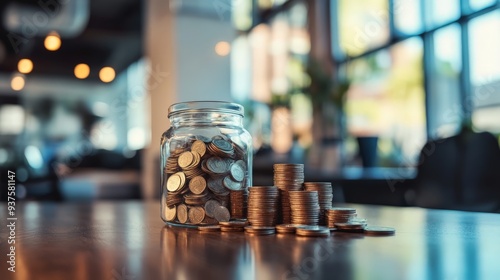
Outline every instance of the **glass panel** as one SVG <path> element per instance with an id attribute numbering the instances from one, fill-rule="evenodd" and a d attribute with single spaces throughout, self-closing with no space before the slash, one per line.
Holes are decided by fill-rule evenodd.
<path id="1" fill-rule="evenodd" d="M 258 0 L 257 2 L 259 9 L 269 9 L 273 7 L 274 6 L 278 6 L 283 4 L 288 0 Z"/>
<path id="2" fill-rule="evenodd" d="M 425 105 L 424 98 L 422 62 L 423 48 L 421 38 L 412 38 L 394 46 L 388 50 L 379 51 L 373 55 L 350 62 L 347 68 L 347 75 L 352 83 L 347 93 L 346 112 L 349 140 L 352 144 L 355 138 L 374 136 L 378 138 L 378 165 L 386 167 L 404 165 L 410 165 L 415 162 L 417 156 L 426 139 Z M 357 164 L 356 154 L 352 153 L 347 155 L 348 165 Z"/>
<path id="3" fill-rule="evenodd" d="M 393 9 L 394 23 L 396 28 L 398 32 L 405 34 L 414 34 L 418 33 L 422 31 L 421 8 L 421 0 L 394 0 Z"/>
<path id="4" fill-rule="evenodd" d="M 350 56 L 355 56 L 361 54 L 366 51 L 381 45 L 387 42 L 389 38 L 388 0 L 338 0 L 338 19 L 339 47 L 342 52 Z"/>
<path id="5" fill-rule="evenodd" d="M 460 0 L 428 0 L 425 2 L 426 10 L 426 14 L 431 16 L 426 16 L 426 20 L 428 27 L 433 27 L 441 25 L 450 22 L 459 18 L 460 16 Z"/>
<path id="6" fill-rule="evenodd" d="M 469 5 L 472 11 L 473 9 L 473 11 L 477 10 L 490 6 L 496 3 L 498 1 L 496 0 L 469 0 Z"/>
<path id="7" fill-rule="evenodd" d="M 232 5 L 231 4 L 232 10 L 232 20 L 234 25 L 236 29 L 245 31 L 249 29 L 252 25 L 252 0 L 239 0 Z M 214 1 L 214 5 L 215 7 L 215 3 Z"/>
<path id="8" fill-rule="evenodd" d="M 479 108 L 489 107 L 500 104 L 500 33 L 497 31 L 500 30 L 500 11 L 495 11 L 471 20 L 470 25 L 469 39 L 470 49 L 470 60 L 471 98 L 473 109 L 473 114 L 472 116 L 473 124 L 476 128 L 481 130 L 492 129 L 490 125 L 485 125 L 485 119 L 496 119 L 496 128 L 500 130 L 500 122 L 498 122 L 498 110 L 479 110 Z"/>
<path id="9" fill-rule="evenodd" d="M 233 41 L 231 55 L 231 90 L 232 96 L 234 100 L 239 102 L 243 102 L 251 98 L 251 89 L 252 88 L 251 81 L 252 77 L 251 52 L 252 50 L 247 36 L 242 35 Z"/>
<path id="10" fill-rule="evenodd" d="M 448 137 L 457 133 L 460 128 L 462 117 L 460 89 L 460 72 L 462 71 L 461 48 L 461 30 L 459 24 L 455 24 L 437 31 L 433 34 L 433 58 L 431 57 L 432 62 L 430 66 L 428 102 L 428 113 L 429 117 L 428 122 L 429 126 L 430 138 L 441 138 Z"/>

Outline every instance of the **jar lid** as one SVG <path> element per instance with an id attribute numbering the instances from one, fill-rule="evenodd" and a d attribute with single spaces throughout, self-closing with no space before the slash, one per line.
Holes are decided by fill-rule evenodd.
<path id="1" fill-rule="evenodd" d="M 236 103 L 227 102 L 221 101 L 192 101 L 188 102 L 176 103 L 170 106 L 168 110 L 168 117 L 180 113 L 188 112 L 193 113 L 216 112 L 236 114 L 239 115 L 244 116 L 244 107 Z"/>

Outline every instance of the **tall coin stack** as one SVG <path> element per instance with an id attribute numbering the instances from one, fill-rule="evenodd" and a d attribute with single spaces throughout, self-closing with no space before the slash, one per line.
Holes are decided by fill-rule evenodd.
<path id="1" fill-rule="evenodd" d="M 319 221 L 319 216 L 320 208 L 318 200 L 318 191 L 289 191 L 290 202 L 291 210 L 291 224 L 310 225 L 318 225 Z"/>
<path id="2" fill-rule="evenodd" d="M 236 219 L 242 219 L 246 218 L 247 204 L 248 193 L 244 190 L 240 190 L 238 191 L 231 191 L 230 194 L 230 206 L 231 218 Z"/>
<path id="3" fill-rule="evenodd" d="M 262 227 L 271 227 L 276 225 L 277 220 L 278 208 L 277 209 L 279 195 L 278 190 L 275 186 L 253 186 L 249 188 L 248 207 L 247 214 L 248 218 L 248 222 L 253 226 Z"/>
<path id="4" fill-rule="evenodd" d="M 357 216 L 355 208 L 332 208 L 326 211 L 326 216 L 327 226 L 330 228 L 334 228 L 336 223 L 347 223 Z"/>
<path id="5" fill-rule="evenodd" d="M 332 208 L 333 191 L 332 186 L 330 182 L 304 182 L 304 189 L 308 191 L 318 191 L 319 205 L 320 206 L 319 223 L 321 225 L 326 225 L 326 210 Z"/>
<path id="6" fill-rule="evenodd" d="M 302 185 L 304 182 L 304 164 L 274 164 L 274 184 L 279 190 L 280 194 L 281 214 L 279 218 L 279 222 L 285 224 L 291 224 L 291 209 L 290 204 L 289 191 L 297 191 L 302 190 Z"/>

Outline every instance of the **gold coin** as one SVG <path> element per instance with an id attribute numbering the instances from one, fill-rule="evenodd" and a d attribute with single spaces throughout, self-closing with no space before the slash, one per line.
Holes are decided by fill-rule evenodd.
<path id="1" fill-rule="evenodd" d="M 188 214 L 190 222 L 194 224 L 200 224 L 203 220 L 205 217 L 205 212 L 203 208 L 201 207 L 193 207 L 189 209 L 189 213 Z"/>
<path id="2" fill-rule="evenodd" d="M 187 206 L 183 204 L 181 204 L 177 206 L 177 217 L 180 223 L 186 223 L 188 219 L 188 215 L 187 210 L 188 212 Z"/>
<path id="3" fill-rule="evenodd" d="M 200 140 L 196 140 L 192 145 L 191 147 L 191 151 L 194 152 L 195 152 L 202 157 L 205 155 L 206 151 L 206 146 L 204 142 Z"/>
<path id="4" fill-rule="evenodd" d="M 173 221 L 176 217 L 176 208 L 175 206 L 171 207 L 168 207 L 168 206 L 164 208 L 164 216 L 167 221 Z"/>
<path id="5" fill-rule="evenodd" d="M 207 186 L 206 181 L 202 176 L 199 176 L 192 178 L 189 183 L 189 188 L 193 194 L 200 194 L 204 192 Z"/>
<path id="6" fill-rule="evenodd" d="M 182 181 L 181 177 L 176 173 L 168 178 L 167 183 L 167 190 L 171 192 L 174 192 L 181 188 L 182 184 L 181 186 Z"/>
<path id="7" fill-rule="evenodd" d="M 192 164 L 194 160 L 194 154 L 188 151 L 181 154 L 178 159 L 178 165 L 182 168 L 184 169 L 185 168 Z"/>

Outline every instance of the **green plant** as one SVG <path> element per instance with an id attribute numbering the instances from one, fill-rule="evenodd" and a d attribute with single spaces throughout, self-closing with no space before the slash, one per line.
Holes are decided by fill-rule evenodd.
<path id="1" fill-rule="evenodd" d="M 339 110 L 343 110 L 345 102 L 346 95 L 350 87 L 350 81 L 346 79 L 340 79 L 336 81 L 328 71 L 319 63 L 317 61 L 311 60 L 307 69 L 307 73 L 310 77 L 311 83 L 307 91 L 310 94 L 312 103 L 315 110 L 322 110 L 324 105 L 334 105 Z"/>

